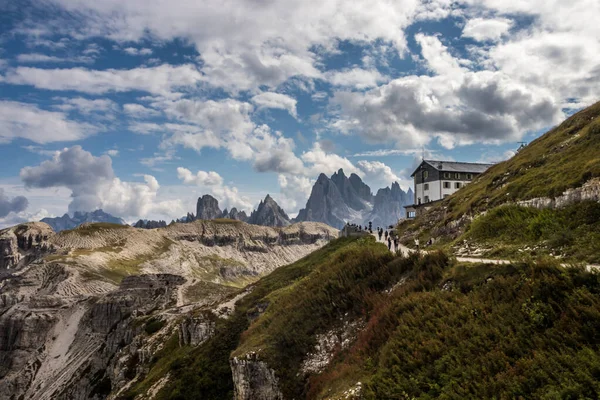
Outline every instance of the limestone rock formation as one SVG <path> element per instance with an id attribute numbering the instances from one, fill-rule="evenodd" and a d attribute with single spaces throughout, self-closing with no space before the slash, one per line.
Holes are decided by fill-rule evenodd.
<path id="1" fill-rule="evenodd" d="M 222 215 L 221 218 L 231 219 L 236 220 L 247 222 L 248 221 L 248 217 L 245 211 L 238 211 L 236 207 L 233 207 L 230 211 L 224 210 Z"/>
<path id="2" fill-rule="evenodd" d="M 67 214 L 65 214 L 61 217 L 51 218 L 44 218 L 40 221 L 49 224 L 55 232 L 59 232 L 65 230 L 73 229 L 84 223 L 103 222 L 123 225 L 127 223 L 121 218 L 115 217 L 110 214 L 106 213 L 101 209 L 91 212 L 81 212 L 79 211 L 75 212 L 72 218 Z"/>
<path id="3" fill-rule="evenodd" d="M 162 220 L 157 221 L 153 220 L 141 220 L 141 219 L 132 226 L 136 228 L 147 229 L 149 229 L 162 228 L 167 226 L 166 221 Z"/>
<path id="4" fill-rule="evenodd" d="M 249 353 L 242 357 L 233 357 L 230 362 L 234 385 L 234 400 L 283 400 L 283 396 L 278 386 L 278 381 L 273 369 L 269 368 L 265 362 L 258 359 L 258 356 L 254 353 Z"/>
<path id="5" fill-rule="evenodd" d="M 253 282 L 281 265 L 291 263 L 319 248 L 337 235 L 337 231 L 323 224 L 301 223 L 279 228 L 252 225 L 242 222 L 197 220 L 191 223 L 171 225 L 162 229 L 137 229 L 127 226 L 85 224 L 76 229 L 55 234 L 46 223 L 32 223 L 20 225 L 0 231 L 4 270 L 0 272 L 0 399 L 90 399 L 120 398 L 132 382 L 148 373 L 154 357 L 172 337 L 182 346 L 197 346 L 214 334 L 217 318 L 226 318 L 226 314 L 214 314 L 209 304 L 226 304 L 232 309 L 238 297 L 226 298 L 232 291 L 230 284 Z M 258 376 L 274 377 L 272 371 L 258 364 L 246 366 L 248 371 L 258 370 Z"/>
<path id="6" fill-rule="evenodd" d="M 374 199 L 374 204 L 373 209 L 367 218 L 367 220 L 372 222 L 373 226 L 387 227 L 387 226 L 396 224 L 400 218 L 405 218 L 406 214 L 404 206 L 412 203 L 414 195 L 411 188 L 406 193 L 402 190 L 397 182 L 394 182 L 391 187 L 379 189 Z"/>
<path id="7" fill-rule="evenodd" d="M 196 219 L 203 220 L 210 220 L 222 217 L 222 213 L 219 207 L 217 199 L 210 195 L 207 194 L 198 199 L 197 206 Z"/>
<path id="8" fill-rule="evenodd" d="M 248 223 L 256 225 L 279 227 L 291 225 L 290 219 L 283 209 L 279 206 L 271 196 L 267 195 L 264 200 L 260 202 L 258 208 L 252 212 L 248 220 Z"/>
<path id="9" fill-rule="evenodd" d="M 372 196 L 371 189 L 355 174 L 351 174 L 349 178 L 345 176 L 344 171 L 341 169 L 329 178 L 323 174 L 319 176 L 312 190 L 305 208 L 301 210 L 295 220 L 300 221 L 319 221 L 340 229 L 348 222 L 363 225 L 367 225 L 370 221 L 375 226 L 386 226 L 395 223 L 406 215 L 403 206 L 412 203 L 412 191 L 404 192 L 395 181 L 391 188 L 381 189 L 376 196 Z"/>

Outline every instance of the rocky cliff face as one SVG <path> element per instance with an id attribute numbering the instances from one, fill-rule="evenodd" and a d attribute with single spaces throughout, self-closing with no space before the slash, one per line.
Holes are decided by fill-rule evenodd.
<path id="1" fill-rule="evenodd" d="M 339 229 L 348 221 L 352 220 L 351 208 L 345 202 L 340 191 L 333 181 L 329 179 L 326 175 L 321 174 L 313 187 L 305 208 L 300 210 L 296 220 L 299 221 L 317 221 L 322 222 Z"/>
<path id="2" fill-rule="evenodd" d="M 73 229 L 84 223 L 103 222 L 123 225 L 127 223 L 123 219 L 116 217 L 104 212 L 104 211 L 100 209 L 92 212 L 75 212 L 72 218 L 67 214 L 65 214 L 61 217 L 51 218 L 44 218 L 40 221 L 49 224 L 56 233 L 63 230 Z"/>
<path id="3" fill-rule="evenodd" d="M 379 190 L 374 198 L 374 203 L 372 211 L 367 218 L 375 226 L 385 227 L 396 224 L 400 218 L 406 218 L 406 213 L 404 207 L 405 205 L 412 204 L 414 195 L 410 188 L 407 193 L 402 190 L 397 182 L 394 182 L 391 187 L 387 187 Z"/>
<path id="4" fill-rule="evenodd" d="M 245 211 L 238 211 L 237 208 L 233 207 L 230 211 L 224 210 L 222 215 L 221 218 L 231 219 L 246 222 L 248 221 L 248 217 Z"/>
<path id="5" fill-rule="evenodd" d="M 278 381 L 273 370 L 263 361 L 260 361 L 255 353 L 249 353 L 242 357 L 235 357 L 230 361 L 234 385 L 234 400 L 283 400 L 283 396 L 278 386 Z"/>
<path id="6" fill-rule="evenodd" d="M 345 176 L 344 171 L 341 169 L 329 178 L 323 174 L 320 175 L 312 189 L 311 194 L 305 208 L 299 211 L 296 221 L 319 221 L 340 229 L 348 222 L 365 225 L 372 221 L 374 227 L 395 224 L 401 218 L 405 217 L 404 205 L 412 204 L 412 190 L 407 193 L 402 190 L 396 181 L 391 188 L 380 189 L 374 197 L 370 189 L 356 174 L 351 174 L 349 178 Z"/>
<path id="7" fill-rule="evenodd" d="M 572 188 L 567 190 L 559 196 L 553 198 L 545 197 L 531 199 L 517 202 L 518 205 L 540 209 L 547 208 L 561 208 L 571 204 L 577 203 L 583 201 L 595 201 L 600 202 L 600 179 L 595 178 L 588 181 L 580 187 L 576 188 Z"/>
<path id="8" fill-rule="evenodd" d="M 251 213 L 251 215 L 248 220 L 248 223 L 257 225 L 279 227 L 291 225 L 290 219 L 282 208 L 268 195 L 261 201 L 257 209 Z"/>
<path id="9" fill-rule="evenodd" d="M 25 224 L 2 231 L 0 235 L 7 250 L 3 263 L 11 266 L 0 278 L 0 399 L 94 399 L 115 398 L 124 393 L 132 382 L 143 379 L 150 369 L 153 356 L 173 338 L 181 346 L 198 346 L 214 334 L 217 317 L 227 318 L 227 313 L 207 311 L 231 291 L 230 282 L 251 282 L 281 265 L 290 263 L 317 249 L 337 235 L 337 231 L 322 224 L 304 223 L 278 228 L 251 225 L 241 222 L 196 221 L 188 224 L 176 224 L 157 230 L 87 225 L 55 235 L 48 225 L 40 223 Z M 269 370 L 249 365 L 246 369 L 268 377 Z M 234 307 L 235 298 L 224 303 Z M 250 393 L 264 393 L 252 387 Z"/>
<path id="10" fill-rule="evenodd" d="M 218 200 L 212 196 L 207 194 L 198 199 L 197 206 L 196 219 L 205 220 L 210 220 L 220 218 L 222 214 L 218 204 Z"/>
<path id="11" fill-rule="evenodd" d="M 32 222 L 5 229 L 0 232 L 0 277 L 3 270 L 13 269 L 17 268 L 18 264 L 21 262 L 25 263 L 44 253 L 51 251 L 53 247 L 48 240 L 54 235 L 52 228 L 46 224 L 41 222 Z"/>

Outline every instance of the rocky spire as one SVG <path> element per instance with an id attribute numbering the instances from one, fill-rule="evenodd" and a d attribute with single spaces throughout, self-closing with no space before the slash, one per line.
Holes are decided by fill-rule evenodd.
<path id="1" fill-rule="evenodd" d="M 209 220 L 219 218 L 223 215 L 218 205 L 218 200 L 212 196 L 207 194 L 198 199 L 197 208 L 196 219 L 203 220 Z"/>
<path id="2" fill-rule="evenodd" d="M 251 224 L 267 226 L 277 226 L 277 227 L 290 225 L 290 220 L 288 216 L 285 212 L 268 193 L 264 200 L 260 202 L 258 208 L 252 212 L 247 222 Z"/>

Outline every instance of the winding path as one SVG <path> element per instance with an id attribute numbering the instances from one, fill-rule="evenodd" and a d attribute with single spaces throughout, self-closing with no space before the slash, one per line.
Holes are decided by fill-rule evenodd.
<path id="1" fill-rule="evenodd" d="M 496 265 L 505 264 L 509 264 L 515 261 L 514 260 L 504 259 L 493 259 L 474 257 L 456 257 L 457 261 L 461 262 L 472 263 L 477 263 L 498 264 Z M 406 256 L 417 251 L 418 250 L 411 249 L 404 245 L 398 242 L 398 250 L 403 254 L 401 255 Z M 600 271 L 600 265 L 594 264 L 587 264 L 585 268 L 589 271 L 592 270 L 596 270 Z M 382 235 L 382 241 L 378 241 L 378 236 L 375 232 L 373 235 L 377 241 L 386 245 L 387 247 L 387 243 Z M 561 263 L 561 266 L 566 267 L 570 267 L 574 264 Z M 394 247 L 392 242 L 392 247 L 391 251 L 393 252 Z M 427 251 L 423 250 L 419 250 L 426 253 Z"/>

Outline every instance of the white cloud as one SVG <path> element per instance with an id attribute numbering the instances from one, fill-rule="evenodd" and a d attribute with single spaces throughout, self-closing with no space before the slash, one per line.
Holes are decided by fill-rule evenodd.
<path id="1" fill-rule="evenodd" d="M 62 104 L 56 105 L 54 107 L 63 111 L 71 111 L 75 110 L 82 114 L 87 115 L 94 113 L 102 113 L 105 117 L 110 116 L 119 110 L 119 107 L 117 103 L 109 99 L 88 99 L 80 97 L 67 98 L 65 97 L 61 98 L 59 97 L 54 99 L 62 102 Z"/>
<path id="2" fill-rule="evenodd" d="M 165 64 L 159 66 L 146 68 L 140 67 L 127 70 L 108 69 L 104 70 L 93 70 L 82 68 L 58 69 L 44 69 L 28 67 L 18 67 L 7 72 L 5 79 L 8 83 L 33 86 L 39 89 L 65 91 L 69 90 L 93 94 L 99 94 L 111 92 L 123 92 L 136 90 L 163 95 L 169 95 L 171 91 L 184 88 L 192 88 L 203 79 L 201 74 L 193 65 L 185 65 L 173 66 Z"/>
<path id="3" fill-rule="evenodd" d="M 274 172 L 300 174 L 303 172 L 304 166 L 301 160 L 293 152 L 295 145 L 293 139 L 284 137 L 279 131 L 272 134 L 269 126 L 263 125 L 255 130 L 253 136 L 248 140 L 248 144 L 253 153 L 253 165 L 255 170 L 259 172 L 265 172 L 270 171 Z"/>
<path id="4" fill-rule="evenodd" d="M 463 29 L 462 36 L 472 38 L 477 41 L 496 41 L 500 40 L 502 36 L 508 33 L 513 24 L 511 20 L 504 18 L 485 19 L 483 18 L 474 18 L 469 20 L 468 20 Z"/>
<path id="5" fill-rule="evenodd" d="M 294 216 L 305 204 L 310 195 L 314 184 L 314 180 L 304 176 L 300 176 L 285 174 L 278 174 L 278 181 L 280 188 L 280 205 L 290 216 Z"/>
<path id="6" fill-rule="evenodd" d="M 72 199 L 69 205 L 69 211 L 90 211 L 101 208 L 112 214 L 126 218 L 134 218 L 143 217 L 153 214 L 175 217 L 184 213 L 181 201 L 157 201 L 157 193 L 160 187 L 157 180 L 152 175 L 143 175 L 144 183 L 138 182 L 125 182 L 116 177 L 112 168 L 111 158 L 106 155 L 97 157 L 78 146 L 74 146 L 56 153 L 53 158 L 33 167 L 26 167 L 21 170 L 20 176 L 26 187 L 33 188 L 52 188 L 63 187 L 70 190 Z"/>
<path id="7" fill-rule="evenodd" d="M 44 54 L 38 53 L 30 53 L 26 54 L 19 54 L 16 58 L 19 63 L 80 63 L 89 64 L 94 62 L 96 60 L 94 58 L 89 56 L 65 57 L 52 56 Z"/>
<path id="8" fill-rule="evenodd" d="M 399 176 L 387 165 L 378 161 L 372 161 L 362 160 L 357 162 L 357 166 L 362 172 L 361 176 L 365 182 L 369 183 L 370 187 L 374 190 L 378 188 L 390 186 L 393 182 L 397 182 L 404 188 L 412 187 L 412 182 L 409 178 L 405 177 L 404 178 Z"/>
<path id="9" fill-rule="evenodd" d="M 423 55 L 431 69 L 437 76 L 410 76 L 399 78 L 377 88 L 364 93 L 350 92 L 336 92 L 331 103 L 339 107 L 341 114 L 330 126 L 344 133 L 358 133 L 371 142 L 395 141 L 398 148 L 419 148 L 435 138 L 446 148 L 478 142 L 495 143 L 518 140 L 528 131 L 541 129 L 557 122 L 563 118 L 560 106 L 546 89 L 525 84 L 500 71 L 481 71 L 473 72 L 461 67 L 437 38 L 418 34 L 417 39 L 421 45 Z"/>
<path id="10" fill-rule="evenodd" d="M 43 110 L 32 104 L 8 101 L 0 101 L 0 143 L 6 143 L 18 138 L 26 139 L 41 144 L 64 141 L 74 141 L 82 139 L 91 135 L 97 132 L 98 128 L 90 124 L 69 120 L 65 114 L 61 112 L 55 112 Z"/>
<path id="11" fill-rule="evenodd" d="M 182 167 L 177 167 L 177 175 L 179 179 L 183 181 L 184 184 L 191 184 L 199 186 L 221 186 L 223 183 L 223 179 L 217 172 L 213 171 L 205 172 L 207 171 L 199 171 L 194 175 L 191 171 L 187 169 Z"/>
<path id="12" fill-rule="evenodd" d="M 213 171 L 208 172 L 204 171 L 199 171 L 195 174 L 182 166 L 177 169 L 178 178 L 185 184 L 196 186 L 200 188 L 206 193 L 213 195 L 219 202 L 220 208 L 231 208 L 235 207 L 239 210 L 244 210 L 247 212 L 252 212 L 252 202 L 248 197 L 241 195 L 236 187 L 231 187 L 223 185 L 223 179 L 219 174 Z"/>
<path id="13" fill-rule="evenodd" d="M 384 76 L 376 69 L 370 69 L 370 70 L 358 68 L 349 69 L 340 71 L 328 71 L 325 75 L 325 79 L 334 86 L 347 87 L 351 87 L 360 90 L 378 86 L 379 83 L 385 82 L 388 78 Z"/>
<path id="14" fill-rule="evenodd" d="M 448 51 L 448 48 L 442 44 L 438 37 L 432 36 L 427 36 L 421 33 L 419 33 L 414 36 L 416 41 L 421 47 L 421 53 L 427 64 L 427 68 L 438 75 L 460 74 L 465 71 L 460 65 L 458 60 L 453 57 Z"/>
<path id="15" fill-rule="evenodd" d="M 123 49 L 124 52 L 130 55 L 135 56 L 141 56 L 150 55 L 153 53 L 152 49 L 146 48 L 139 48 L 141 49 L 130 47 L 128 47 Z"/>
<path id="16" fill-rule="evenodd" d="M 306 174 L 309 176 L 316 176 L 322 173 L 324 173 L 329 176 L 341 168 L 348 174 L 360 172 L 348 159 L 333 153 L 327 153 L 317 141 L 313 146 L 311 150 L 305 152 L 301 155 L 301 159 L 306 163 L 309 164 L 306 168 Z"/>
<path id="17" fill-rule="evenodd" d="M 119 150 L 115 149 L 111 149 L 107 151 L 106 154 L 112 157 L 117 157 L 119 154 Z"/>
<path id="18" fill-rule="evenodd" d="M 146 107 L 140 104 L 130 103 L 123 105 L 124 112 L 135 118 L 144 118 L 153 117 L 161 115 L 159 111 Z"/>
<path id="19" fill-rule="evenodd" d="M 287 110 L 294 118 L 297 118 L 296 103 L 297 103 L 296 99 L 284 94 L 277 93 L 271 92 L 265 92 L 254 96 L 251 100 L 254 104 L 258 106 L 258 109 L 270 108 Z"/>
<path id="20" fill-rule="evenodd" d="M 393 45 L 398 53 L 405 52 L 406 44 L 403 29 L 411 24 L 417 16 L 429 11 L 416 0 L 402 0 L 391 2 L 382 0 L 349 2 L 341 0 L 332 0 L 325 3 L 317 0 L 291 0 L 283 2 L 228 1 L 212 0 L 195 3 L 193 7 L 186 1 L 154 2 L 131 0 L 125 2 L 118 0 L 88 1 L 54 0 L 70 11 L 83 18 L 80 31 L 70 33 L 75 36 L 102 36 L 119 41 L 137 41 L 149 37 L 162 41 L 182 38 L 195 45 L 202 63 L 202 70 L 211 84 L 234 91 L 252 89 L 262 86 L 275 87 L 294 76 L 317 78 L 321 73 L 315 68 L 316 58 L 312 50 L 316 49 L 320 52 L 333 52 L 339 41 L 362 43 L 379 39 Z"/>

